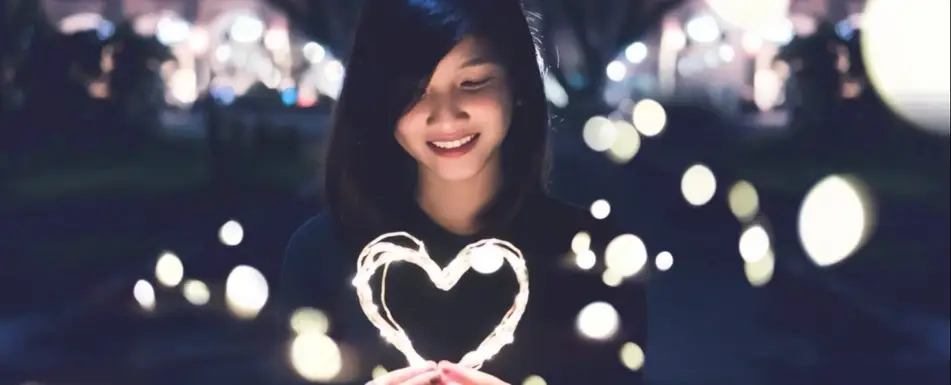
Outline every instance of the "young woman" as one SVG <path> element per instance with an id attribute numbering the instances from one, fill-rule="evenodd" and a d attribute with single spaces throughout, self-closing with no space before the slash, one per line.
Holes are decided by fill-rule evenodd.
<path id="1" fill-rule="evenodd" d="M 618 231 L 584 211 L 547 196 L 545 177 L 549 117 L 534 39 L 518 0 L 368 0 L 354 39 L 343 87 L 337 106 L 326 166 L 326 209 L 295 232 L 287 249 L 278 301 L 284 310 L 307 306 L 325 309 L 334 320 L 332 337 L 358 349 L 361 375 L 380 364 L 394 371 L 373 381 L 372 385 L 404 385 L 438 383 L 481 384 L 519 383 L 531 374 L 541 375 L 551 384 L 639 384 L 642 376 L 623 367 L 617 355 L 622 342 L 635 341 L 643 347 L 646 333 L 644 288 L 634 283 L 611 289 L 602 284 L 600 275 L 573 269 L 567 263 L 572 238 L 582 230 L 593 236 L 592 249 L 599 255 Z M 403 230 L 422 240 L 431 257 L 443 267 L 465 246 L 480 239 L 497 238 L 511 242 L 522 251 L 529 267 L 531 295 L 514 341 L 477 371 L 444 362 L 406 369 L 406 361 L 396 349 L 385 344 L 360 309 L 351 282 L 360 250 L 377 235 Z M 394 264 L 388 271 L 387 303 L 423 358 L 453 361 L 476 347 L 509 308 L 518 286 L 513 274 L 503 271 L 485 276 L 470 271 L 451 292 L 437 291 L 423 272 L 411 264 Z M 623 325 L 617 337 L 607 342 L 587 341 L 576 332 L 573 320 L 581 308 L 594 301 L 608 301 L 618 309 Z"/>

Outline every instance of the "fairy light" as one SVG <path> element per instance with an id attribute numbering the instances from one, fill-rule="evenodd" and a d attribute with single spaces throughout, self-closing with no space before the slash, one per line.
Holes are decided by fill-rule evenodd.
<path id="1" fill-rule="evenodd" d="M 492 332 L 476 349 L 464 355 L 458 364 L 478 369 L 504 347 L 514 341 L 514 332 L 525 311 L 528 302 L 529 288 L 527 267 L 521 251 L 509 242 L 496 239 L 484 239 L 466 246 L 445 268 L 441 268 L 431 259 L 422 241 L 405 232 L 395 232 L 382 235 L 366 245 L 359 255 L 356 274 L 352 282 L 356 289 L 360 305 L 368 319 L 379 329 L 383 338 L 403 353 L 410 365 L 424 364 L 426 360 L 417 353 L 410 339 L 404 330 L 394 319 L 385 302 L 387 270 L 392 262 L 409 262 L 423 269 L 437 288 L 446 291 L 451 290 L 459 280 L 471 267 L 472 257 L 486 252 L 499 253 L 514 271 L 519 287 L 512 306 Z M 381 266 L 383 268 L 380 298 L 383 314 L 375 303 L 372 289 L 369 282 L 372 277 Z M 414 242 L 415 248 L 404 247 L 388 241 L 395 238 L 404 238 Z"/>

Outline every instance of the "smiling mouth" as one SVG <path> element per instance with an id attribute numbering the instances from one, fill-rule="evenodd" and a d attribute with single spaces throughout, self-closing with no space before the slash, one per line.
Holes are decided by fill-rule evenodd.
<path id="1" fill-rule="evenodd" d="M 448 157 L 455 157 L 464 155 L 472 149 L 479 138 L 479 134 L 477 133 L 456 140 L 448 141 L 431 141 L 427 142 L 428 147 L 438 155 Z"/>

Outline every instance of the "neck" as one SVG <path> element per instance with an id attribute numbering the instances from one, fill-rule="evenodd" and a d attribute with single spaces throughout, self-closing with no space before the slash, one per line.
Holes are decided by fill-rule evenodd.
<path id="1" fill-rule="evenodd" d="M 442 227 L 455 234 L 468 235 L 474 234 L 480 230 L 478 216 L 487 205 L 491 202 L 501 185 L 501 171 L 497 161 L 491 161 L 480 172 L 471 178 L 458 181 L 447 181 L 439 178 L 427 170 L 421 167 L 419 171 L 419 182 L 417 196 L 418 202 L 421 208 L 431 219 Z"/>

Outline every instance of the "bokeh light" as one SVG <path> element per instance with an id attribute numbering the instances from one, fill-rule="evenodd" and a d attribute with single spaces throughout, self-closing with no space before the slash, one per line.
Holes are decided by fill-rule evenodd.
<path id="1" fill-rule="evenodd" d="M 155 266 L 155 272 L 156 280 L 161 284 L 168 287 L 174 287 L 181 283 L 184 276 L 184 267 L 182 262 L 176 254 L 166 251 L 160 255 Z"/>
<path id="2" fill-rule="evenodd" d="M 388 370 L 384 367 L 382 365 L 378 365 L 372 369 L 371 374 L 372 379 L 376 379 L 385 375 L 388 374 Z"/>
<path id="3" fill-rule="evenodd" d="M 841 175 L 833 175 L 820 180 L 806 195 L 800 208 L 798 222 L 798 230 L 801 243 L 808 256 L 819 266 L 831 266 L 846 259 L 865 243 L 872 230 L 874 222 L 874 213 L 870 196 L 866 187 L 860 180 L 854 177 Z"/>
<path id="4" fill-rule="evenodd" d="M 597 219 L 604 219 L 609 216 L 611 211 L 611 207 L 608 201 L 603 199 L 600 199 L 593 202 L 590 208 L 591 215 Z"/>
<path id="5" fill-rule="evenodd" d="M 655 258 L 655 264 L 656 268 L 660 271 L 666 271 L 670 269 L 673 265 L 674 261 L 673 257 L 671 253 L 667 251 L 663 251 L 658 254 Z"/>
<path id="6" fill-rule="evenodd" d="M 762 225 L 757 224 L 747 227 L 742 233 L 739 240 L 739 252 L 743 260 L 749 263 L 755 262 L 765 257 L 771 247 L 771 243 L 769 235 Z"/>
<path id="7" fill-rule="evenodd" d="M 605 250 L 605 264 L 606 268 L 615 272 L 624 278 L 631 277 L 639 273 L 648 261 L 648 256 L 646 247 L 643 241 L 638 237 L 632 234 L 622 234 L 613 239 L 607 246 Z"/>
<path id="8" fill-rule="evenodd" d="M 522 383 L 522 385 L 547 385 L 547 382 L 541 376 L 535 375 L 528 375 Z"/>
<path id="9" fill-rule="evenodd" d="M 744 30 L 760 31 L 772 24 L 783 18 L 788 14 L 790 7 L 790 0 L 758 0 L 754 1 L 746 0 L 706 0 L 709 6 L 722 20 L 731 25 Z"/>
<path id="10" fill-rule="evenodd" d="M 308 42 L 303 46 L 302 51 L 305 58 L 311 62 L 320 62 L 326 58 L 327 54 L 326 49 L 321 45 L 315 42 Z"/>
<path id="11" fill-rule="evenodd" d="M 763 257 L 753 262 L 748 262 L 744 263 L 744 272 L 747 279 L 750 284 L 755 287 L 760 287 L 766 285 L 772 279 L 775 267 L 775 257 L 771 249 Z"/>
<path id="12" fill-rule="evenodd" d="M 378 378 L 382 377 L 391 372 L 382 366 L 384 365 L 378 365 L 373 367 L 373 370 L 370 371 L 370 375 L 374 380 Z"/>
<path id="13" fill-rule="evenodd" d="M 573 252 L 578 253 L 585 251 L 590 249 L 591 245 L 591 237 L 589 233 L 582 231 L 576 234 L 572 239 L 571 244 L 571 248 Z"/>
<path id="14" fill-rule="evenodd" d="M 754 186 L 749 181 L 737 181 L 730 189 L 728 193 L 728 204 L 731 211 L 738 219 L 745 222 L 755 217 L 759 210 L 759 196 Z"/>
<path id="15" fill-rule="evenodd" d="M 187 301 L 194 305 L 199 306 L 207 304 L 210 299 L 210 291 L 208 287 L 204 282 L 196 280 L 187 280 L 182 287 L 183 295 Z"/>
<path id="16" fill-rule="evenodd" d="M 862 19 L 862 52 L 867 69 L 869 80 L 887 104 L 901 116 L 932 132 L 948 135 L 951 123 L 951 13 L 951 2 L 940 0 L 923 0 L 910 3 L 899 0 L 868 0 Z"/>
<path id="17" fill-rule="evenodd" d="M 328 382 L 338 376 L 343 368 L 343 357 L 339 346 L 329 337 L 325 334 L 317 332 L 306 332 L 296 336 L 291 344 L 290 355 L 292 366 L 300 376 L 309 381 L 318 382 Z"/>
<path id="18" fill-rule="evenodd" d="M 255 15 L 251 14 L 242 14 L 236 16 L 230 28 L 229 33 L 230 37 L 235 41 L 241 43 L 250 43 L 258 41 L 263 37 L 265 30 L 265 25 L 263 21 Z"/>
<path id="19" fill-rule="evenodd" d="M 632 124 L 621 120 L 613 122 L 615 129 L 615 137 L 613 142 L 607 151 L 608 158 L 616 163 L 621 164 L 627 163 L 636 156 L 641 146 L 641 142 L 640 135 Z"/>
<path id="20" fill-rule="evenodd" d="M 629 45 L 625 50 L 624 54 L 626 59 L 632 63 L 637 64 L 643 62 L 647 57 L 649 53 L 649 49 L 645 43 L 641 42 L 636 42 Z"/>
<path id="21" fill-rule="evenodd" d="M 684 30 L 687 36 L 696 43 L 705 44 L 716 42 L 718 40 L 722 37 L 722 30 L 715 17 L 707 15 L 701 15 L 693 18 L 686 22 L 684 26 Z"/>
<path id="22" fill-rule="evenodd" d="M 252 267 L 244 265 L 239 265 L 232 270 L 226 281 L 226 301 L 229 308 L 236 317 L 243 318 L 252 318 L 256 316 L 267 302 L 269 294 L 268 284 L 266 279 L 261 272 Z"/>
<path id="23" fill-rule="evenodd" d="M 154 309 L 156 302 L 155 290 L 151 284 L 143 279 L 136 282 L 133 288 L 133 297 L 142 309 L 149 310 Z"/>
<path id="24" fill-rule="evenodd" d="M 615 308 L 609 303 L 600 301 L 587 304 L 578 314 L 576 320 L 576 327 L 580 334 L 585 337 L 594 340 L 607 340 L 612 338 L 619 329 L 620 319 L 619 315 Z"/>
<path id="25" fill-rule="evenodd" d="M 606 68 L 606 74 L 609 79 L 613 81 L 622 81 L 627 75 L 628 70 L 626 65 L 620 61 L 616 60 L 609 63 Z"/>
<path id="26" fill-rule="evenodd" d="M 219 232 L 219 239 L 221 243 L 227 246 L 237 246 L 242 242 L 244 235 L 244 231 L 242 225 L 238 222 L 234 220 L 229 220 L 220 227 Z"/>
<path id="27" fill-rule="evenodd" d="M 601 116 L 595 116 L 587 120 L 583 128 L 582 135 L 584 141 L 588 147 L 597 152 L 603 152 L 610 149 L 615 140 L 617 135 L 615 125 L 608 119 Z"/>
<path id="28" fill-rule="evenodd" d="M 593 251 L 588 249 L 589 250 L 583 250 L 575 253 L 575 263 L 577 267 L 583 270 L 590 270 L 595 266 L 597 257 Z"/>
<path id="29" fill-rule="evenodd" d="M 621 362 L 625 367 L 633 371 L 638 371 L 643 367 L 645 360 L 645 354 L 642 348 L 637 344 L 633 342 L 625 342 L 622 346 L 619 353 Z"/>
<path id="30" fill-rule="evenodd" d="M 616 271 L 611 269 L 605 269 L 602 274 L 602 282 L 607 286 L 612 287 L 616 287 L 620 286 L 623 282 L 624 277 Z"/>
<path id="31" fill-rule="evenodd" d="M 640 134 L 648 137 L 652 137 L 661 133 L 667 125 L 667 116 L 664 107 L 657 101 L 650 99 L 645 99 L 640 101 L 633 107 L 632 116 L 632 121 L 634 126 Z"/>
<path id="32" fill-rule="evenodd" d="M 325 334 L 329 332 L 330 326 L 330 319 L 323 311 L 312 308 L 300 308 L 293 313 L 290 319 L 290 326 L 293 331 L 298 334 L 302 334 L 306 332 L 313 332 Z"/>
<path id="33" fill-rule="evenodd" d="M 681 190 L 684 197 L 688 203 L 694 206 L 702 206 L 709 202 L 715 194 L 716 190 L 716 179 L 713 173 L 707 166 L 700 164 L 696 164 L 689 167 L 683 175 L 681 182 Z"/>
<path id="34" fill-rule="evenodd" d="M 771 111 L 782 102 L 784 95 L 782 91 L 785 87 L 785 83 L 781 76 L 775 71 L 771 69 L 759 69 L 755 71 L 753 81 L 753 100 L 756 106 L 762 111 Z"/>

